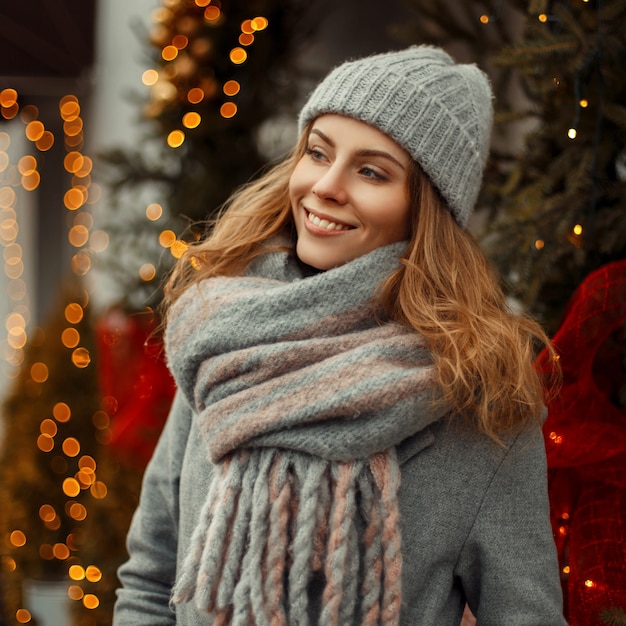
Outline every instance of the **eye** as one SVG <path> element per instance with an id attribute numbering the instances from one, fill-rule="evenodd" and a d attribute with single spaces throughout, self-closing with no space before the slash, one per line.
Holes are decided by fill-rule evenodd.
<path id="1" fill-rule="evenodd" d="M 320 150 L 314 147 L 308 147 L 304 152 L 309 156 L 315 161 L 322 161 L 326 160 L 325 154 Z"/>
<path id="2" fill-rule="evenodd" d="M 367 178 L 379 181 L 386 181 L 390 179 L 385 175 L 379 171 L 372 168 L 368 166 L 364 166 L 359 169 L 360 174 Z"/>

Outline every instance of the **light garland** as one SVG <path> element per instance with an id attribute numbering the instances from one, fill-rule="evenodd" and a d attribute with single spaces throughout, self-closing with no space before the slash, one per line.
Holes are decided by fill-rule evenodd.
<path id="1" fill-rule="evenodd" d="M 36 191 L 41 181 L 38 159 L 33 153 L 22 156 L 16 164 L 12 164 L 7 151 L 11 142 L 10 133 L 0 132 L 0 240 L 5 261 L 4 271 L 8 281 L 8 293 L 14 307 L 5 320 L 6 339 L 3 343 L 5 361 L 12 367 L 10 376 L 14 378 L 24 361 L 24 349 L 29 339 L 27 328 L 31 318 L 26 285 L 22 277 L 23 272 L 22 249 L 18 242 L 20 228 L 17 188 L 27 191 Z M 91 254 L 105 250 L 108 245 L 108 236 L 105 231 L 92 230 L 93 218 L 85 207 L 96 202 L 100 195 L 99 187 L 91 182 L 92 160 L 81 151 L 84 145 L 83 126 L 78 97 L 68 94 L 59 101 L 59 113 L 63 122 L 63 138 L 65 149 L 64 168 L 71 176 L 71 182 L 62 199 L 67 210 L 68 241 L 76 250 L 71 262 L 73 274 L 84 277 L 91 270 Z M 51 504 L 43 503 L 39 509 L 40 522 L 51 531 L 61 527 L 61 514 L 78 524 L 88 516 L 87 507 L 77 499 L 86 491 L 96 500 L 107 497 L 107 487 L 97 476 L 95 458 L 81 453 L 81 442 L 70 436 L 57 443 L 58 425 L 71 420 L 72 414 L 69 403 L 57 402 L 49 415 L 42 418 L 37 445 L 42 454 L 47 454 L 59 447 L 66 461 L 58 473 L 63 476 L 60 488 L 67 499 L 64 511 L 57 511 Z M 96 609 L 100 603 L 97 593 L 85 592 L 83 583 L 96 584 L 102 579 L 102 572 L 95 564 L 84 566 L 78 563 L 76 533 L 72 531 L 63 542 L 39 545 L 39 556 L 44 560 L 68 561 L 68 597 L 83 604 L 88 609 Z M 39 118 L 39 110 L 33 105 L 19 106 L 17 90 L 5 88 L 0 94 L 0 115 L 9 121 L 20 114 L 26 139 L 40 152 L 48 151 L 55 143 L 54 135 Z M 85 301 L 69 303 L 64 312 L 68 325 L 61 333 L 60 341 L 70 352 L 72 366 L 83 369 L 91 365 L 91 356 L 88 349 L 80 345 L 81 338 L 76 326 L 82 321 L 89 296 L 85 293 Z M 41 361 L 32 365 L 29 373 L 32 381 L 39 385 L 49 378 L 49 366 Z M 109 423 L 95 414 L 93 421 L 97 440 L 106 443 Z M 26 545 L 28 538 L 22 530 L 14 528 L 9 537 L 9 544 L 18 549 Z M 19 608 L 14 617 L 19 624 L 29 623 L 33 618 L 27 608 Z M 3 559 L 5 570 L 17 572 L 17 562 L 6 555 Z M 70 462 L 75 463 L 76 472 L 70 471 Z"/>

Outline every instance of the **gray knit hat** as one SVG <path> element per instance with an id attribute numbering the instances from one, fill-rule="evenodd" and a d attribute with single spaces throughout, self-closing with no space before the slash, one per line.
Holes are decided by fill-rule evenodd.
<path id="1" fill-rule="evenodd" d="M 493 114 L 491 88 L 486 75 L 474 65 L 458 64 L 443 50 L 430 46 L 413 46 L 404 50 L 380 54 L 344 63 L 333 70 L 315 89 L 304 106 L 299 117 L 299 131 L 303 130 L 306 124 L 324 113 L 337 113 L 358 119 L 378 128 L 397 142 L 418 162 L 442 195 L 459 225 L 465 227 L 475 204 L 481 185 L 483 171 L 488 153 Z"/>

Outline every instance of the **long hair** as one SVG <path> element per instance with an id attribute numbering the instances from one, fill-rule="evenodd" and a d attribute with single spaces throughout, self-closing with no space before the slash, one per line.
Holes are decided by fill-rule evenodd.
<path id="1" fill-rule="evenodd" d="M 407 179 L 411 201 L 411 238 L 399 268 L 386 279 L 377 291 L 377 303 L 387 317 L 412 328 L 426 338 L 434 359 L 437 382 L 450 406 L 458 413 L 474 421 L 479 429 L 496 441 L 507 431 L 521 424 L 541 420 L 544 401 L 544 387 L 533 366 L 536 343 L 546 345 L 551 350 L 550 342 L 540 326 L 530 318 L 510 312 L 496 276 L 475 239 L 456 224 L 445 203 L 417 163 L 413 162 Z M 191 246 L 174 267 L 165 287 L 164 308 L 165 312 L 186 288 L 206 278 L 220 275 L 235 276 L 243 272 L 254 257 L 277 248 L 267 246 L 271 237 L 286 232 L 295 239 L 289 195 L 289 179 L 306 146 L 308 131 L 306 127 L 292 153 L 259 179 L 240 188 L 220 212 L 207 238 Z"/>
<path id="2" fill-rule="evenodd" d="M 413 328 L 427 339 L 435 363 L 438 381 L 446 401 L 460 414 L 474 420 L 481 431 L 497 441 L 503 433 L 525 423 L 542 421 L 545 397 L 554 391 L 559 379 L 556 355 L 542 327 L 530 317 L 511 312 L 497 277 L 475 238 L 456 224 L 444 201 L 418 165 L 414 164 L 408 178 L 414 203 L 412 236 L 400 268 L 385 281 L 378 296 L 383 310 L 395 320 Z M 540 380 L 533 364 L 536 348 L 547 345 L 556 365 L 544 380 Z"/>

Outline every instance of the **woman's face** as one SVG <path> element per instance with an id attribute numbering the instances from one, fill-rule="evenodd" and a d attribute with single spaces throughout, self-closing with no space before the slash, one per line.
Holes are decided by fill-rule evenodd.
<path id="1" fill-rule="evenodd" d="M 363 122 L 337 114 L 325 114 L 316 119 L 310 129 L 306 152 L 297 163 L 290 179 L 290 198 L 297 234 L 296 254 L 301 261 L 319 270 L 326 270 L 343 264 L 382 246 L 408 239 L 410 235 L 410 206 L 408 188 L 410 157 L 396 142 L 377 129 Z"/>

